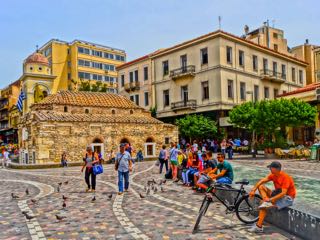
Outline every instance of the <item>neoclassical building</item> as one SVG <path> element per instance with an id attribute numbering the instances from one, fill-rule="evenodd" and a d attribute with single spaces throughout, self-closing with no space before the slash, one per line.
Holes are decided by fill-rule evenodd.
<path id="1" fill-rule="evenodd" d="M 50 95 L 38 103 L 32 104 L 29 112 L 24 115 L 19 125 L 19 144 L 21 150 L 20 163 L 35 163 L 40 164 L 44 163 L 59 162 L 62 151 L 66 151 L 68 156 L 68 160 L 76 162 L 81 161 L 87 145 L 92 144 L 95 150 L 99 152 L 105 157 L 108 151 L 117 151 L 119 143 L 130 143 L 137 152 L 141 148 L 145 157 L 156 157 L 162 145 L 174 141 L 178 141 L 178 130 L 176 126 L 169 124 L 165 124 L 151 116 L 150 112 L 138 106 L 128 99 L 122 96 L 110 93 L 76 92 L 64 91 L 60 91 L 55 94 Z"/>

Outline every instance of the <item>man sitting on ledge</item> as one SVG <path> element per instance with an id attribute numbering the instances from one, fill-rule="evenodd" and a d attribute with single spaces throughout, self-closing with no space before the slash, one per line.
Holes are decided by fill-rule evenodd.
<path id="1" fill-rule="evenodd" d="M 271 163 L 268 167 L 271 172 L 268 176 L 262 179 L 254 186 L 249 195 L 253 197 L 257 189 L 258 189 L 261 196 L 264 202 L 259 206 L 260 211 L 259 212 L 259 218 L 257 223 L 252 226 L 249 230 L 251 232 L 263 232 L 263 228 L 262 225 L 267 213 L 267 209 L 273 207 L 277 207 L 279 210 L 292 205 L 294 199 L 296 195 L 296 191 L 292 177 L 287 174 L 281 170 L 281 166 L 280 162 L 276 161 Z M 268 182 L 273 180 L 275 190 L 271 190 L 263 185 Z"/>
<path id="2" fill-rule="evenodd" d="M 232 184 L 233 178 L 233 169 L 231 165 L 228 161 L 225 160 L 225 155 L 222 153 L 218 153 L 217 156 L 218 163 L 217 167 L 210 171 L 208 174 L 211 180 L 216 180 L 216 183 L 227 184 Z M 219 169 L 219 173 L 217 175 L 216 173 Z"/>

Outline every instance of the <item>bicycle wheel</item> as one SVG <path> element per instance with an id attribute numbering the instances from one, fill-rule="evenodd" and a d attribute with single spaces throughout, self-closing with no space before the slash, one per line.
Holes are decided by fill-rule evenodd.
<path id="1" fill-rule="evenodd" d="M 235 208 L 236 214 L 239 220 L 244 223 L 247 224 L 252 224 L 258 221 L 259 210 L 258 208 L 261 203 L 262 199 L 259 195 L 255 194 L 254 198 L 250 198 L 249 195 L 246 195 L 241 198 L 240 199 L 236 204 Z"/>
<path id="2" fill-rule="evenodd" d="M 208 199 L 202 206 L 202 207 L 199 212 L 197 218 L 196 222 L 193 229 L 193 234 L 197 232 L 196 231 L 198 230 L 198 227 L 200 223 L 202 216 L 204 216 L 204 215 L 208 208 L 210 204 L 210 202 Z"/>

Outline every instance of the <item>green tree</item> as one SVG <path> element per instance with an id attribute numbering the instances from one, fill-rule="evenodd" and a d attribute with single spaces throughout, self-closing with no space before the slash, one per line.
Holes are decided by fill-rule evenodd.
<path id="1" fill-rule="evenodd" d="M 91 86 L 91 90 L 92 92 L 96 92 L 100 91 L 100 90 L 102 83 L 99 81 L 96 82 L 96 83 Z"/>
<path id="2" fill-rule="evenodd" d="M 100 92 L 106 92 L 107 90 L 108 85 L 107 84 L 103 84 L 101 88 L 100 87 Z"/>
<path id="3" fill-rule="evenodd" d="M 179 119 L 176 120 L 176 123 L 179 128 L 180 133 L 185 137 L 189 138 L 190 143 L 192 139 L 197 139 L 211 137 L 217 133 L 217 129 L 216 122 L 207 117 L 205 117 L 202 115 L 188 115 L 183 118 Z"/>
<path id="4" fill-rule="evenodd" d="M 157 114 L 157 106 L 153 107 L 150 107 L 151 116 L 155 118 Z"/>
<path id="5" fill-rule="evenodd" d="M 81 81 L 79 89 L 79 91 L 90 91 L 91 89 L 91 87 L 89 81 Z"/>

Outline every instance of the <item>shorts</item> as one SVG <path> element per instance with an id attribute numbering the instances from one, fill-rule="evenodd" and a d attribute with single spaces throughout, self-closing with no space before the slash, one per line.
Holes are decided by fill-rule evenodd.
<path id="1" fill-rule="evenodd" d="M 171 164 L 175 166 L 179 165 L 178 164 L 178 161 L 176 160 L 170 160 Z"/>
<path id="2" fill-rule="evenodd" d="M 284 197 L 280 199 L 275 202 L 275 206 L 279 209 L 277 210 L 281 210 L 282 209 L 293 205 L 293 200 L 295 200 L 291 197 L 287 195 L 285 196 Z"/>
<path id="3" fill-rule="evenodd" d="M 218 179 L 217 178 L 216 183 L 225 184 L 232 184 L 232 180 L 230 178 L 226 177 L 222 177 Z"/>
<path id="4" fill-rule="evenodd" d="M 208 176 L 204 175 L 201 175 L 198 181 L 199 184 L 205 184 L 210 182 L 211 180 Z"/>

